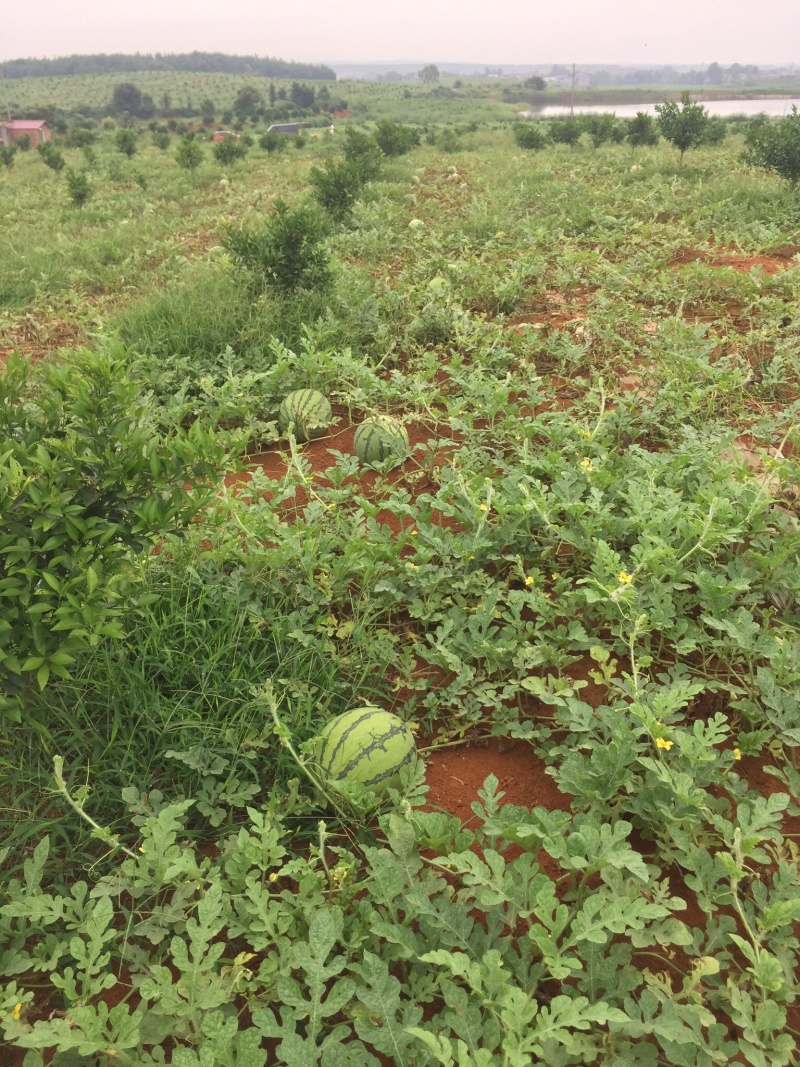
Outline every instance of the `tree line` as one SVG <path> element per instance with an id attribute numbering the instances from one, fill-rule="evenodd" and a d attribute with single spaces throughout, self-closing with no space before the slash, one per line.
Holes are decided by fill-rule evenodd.
<path id="1" fill-rule="evenodd" d="M 74 55 L 49 59 L 30 58 L 9 60 L 1 65 L 3 76 L 9 79 L 37 77 L 154 71 L 239 74 L 283 78 L 301 78 L 319 80 L 336 80 L 336 75 L 332 68 L 324 65 L 293 62 L 270 57 L 244 56 L 196 51 L 188 54 L 108 54 Z"/>

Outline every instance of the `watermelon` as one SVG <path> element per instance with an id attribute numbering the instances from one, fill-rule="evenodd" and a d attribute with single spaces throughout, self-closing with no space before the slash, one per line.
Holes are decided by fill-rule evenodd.
<path id="1" fill-rule="evenodd" d="M 330 721 L 319 736 L 316 749 L 316 763 L 324 780 L 333 783 L 344 780 L 359 782 L 374 794 L 383 794 L 389 786 L 399 787 L 401 768 L 414 764 L 416 757 L 416 747 L 412 731 L 398 716 L 374 706 L 362 706 L 341 714 Z"/>
<path id="2" fill-rule="evenodd" d="M 280 406 L 278 414 L 278 426 L 281 433 L 286 432 L 291 425 L 296 439 L 301 442 L 324 436 L 332 420 L 332 410 L 329 401 L 320 391 L 311 389 L 295 390 L 286 396 Z"/>
<path id="3" fill-rule="evenodd" d="M 363 421 L 356 431 L 354 438 L 354 451 L 361 462 L 368 465 L 375 465 L 393 457 L 399 462 L 407 455 L 409 448 L 409 437 L 406 428 L 397 420 L 389 416 L 373 416 Z"/>

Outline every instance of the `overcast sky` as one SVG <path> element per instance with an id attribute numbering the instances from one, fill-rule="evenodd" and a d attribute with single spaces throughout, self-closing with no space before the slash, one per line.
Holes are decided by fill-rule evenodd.
<path id="1" fill-rule="evenodd" d="M 315 62 L 358 61 L 412 61 L 501 63 L 719 63 L 800 64 L 800 0 L 223 0 L 5 0 L 0 27 L 0 59 L 106 52 L 160 52 L 219 51 Z"/>

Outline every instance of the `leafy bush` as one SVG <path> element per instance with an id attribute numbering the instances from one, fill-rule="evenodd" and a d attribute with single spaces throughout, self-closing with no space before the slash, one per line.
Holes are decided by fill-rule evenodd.
<path id="1" fill-rule="evenodd" d="M 420 133 L 412 127 L 399 123 L 385 120 L 377 123 L 374 138 L 384 155 L 391 157 L 399 157 L 409 152 L 420 143 Z"/>
<path id="2" fill-rule="evenodd" d="M 91 196 L 91 187 L 86 173 L 82 172 L 77 172 L 69 168 L 66 172 L 66 179 L 69 196 L 75 206 L 81 209 Z"/>
<path id="3" fill-rule="evenodd" d="M 301 289 L 316 289 L 327 285 L 331 278 L 329 256 L 324 244 L 328 229 L 316 209 L 311 204 L 302 204 L 292 210 L 280 199 L 275 202 L 273 212 L 263 230 L 251 231 L 227 227 L 222 242 L 235 265 L 247 275 L 250 282 L 257 290 L 266 287 L 287 293 Z"/>
<path id="4" fill-rule="evenodd" d="M 14 140 L 13 144 L 18 151 L 25 152 L 29 151 L 31 146 L 31 140 L 29 134 L 24 134 L 24 135 Z"/>
<path id="5" fill-rule="evenodd" d="M 688 91 L 683 91 L 680 105 L 672 100 L 655 106 L 659 117 L 657 121 L 662 135 L 679 150 L 681 163 L 685 153 L 688 149 L 702 145 L 705 141 L 710 116 L 703 105 L 692 102 Z"/>
<path id="6" fill-rule="evenodd" d="M 594 151 L 603 144 L 614 139 L 617 126 L 616 117 L 611 113 L 595 113 L 584 116 L 583 121 L 584 131 L 589 135 Z"/>
<path id="7" fill-rule="evenodd" d="M 196 169 L 202 161 L 203 157 L 203 151 L 199 143 L 195 139 L 182 138 L 177 145 L 175 155 L 176 162 L 184 169 L 191 171 Z"/>
<path id="8" fill-rule="evenodd" d="M 0 163 L 9 170 L 13 167 L 15 158 L 15 152 L 13 147 L 0 147 Z"/>
<path id="9" fill-rule="evenodd" d="M 123 128 L 117 130 L 114 139 L 115 145 L 118 151 L 123 155 L 130 158 L 137 152 L 137 135 L 135 130 L 131 128 Z"/>
<path id="10" fill-rule="evenodd" d="M 65 165 L 65 160 L 63 154 L 49 141 L 39 145 L 37 150 L 46 165 L 53 170 L 57 172 L 63 169 Z"/>
<path id="11" fill-rule="evenodd" d="M 743 158 L 750 166 L 758 167 L 775 172 L 794 186 L 800 179 L 800 113 L 794 104 L 790 114 L 775 122 L 761 122 L 751 126 L 747 136 L 748 145 Z"/>
<path id="12" fill-rule="evenodd" d="M 268 131 L 260 136 L 258 142 L 261 148 L 271 154 L 278 154 L 285 146 L 285 137 L 273 131 L 271 132 Z"/>
<path id="13" fill-rule="evenodd" d="M 376 180 L 380 175 L 382 167 L 383 155 L 375 139 L 368 134 L 353 127 L 346 127 L 343 145 L 344 158 L 362 183 Z"/>
<path id="14" fill-rule="evenodd" d="M 70 147 L 81 148 L 95 144 L 98 138 L 97 132 L 93 129 L 76 126 L 71 131 L 68 138 L 68 143 Z"/>
<path id="15" fill-rule="evenodd" d="M 637 112 L 636 116 L 628 121 L 626 138 L 632 149 L 655 146 L 659 140 L 659 132 L 655 119 L 646 112 Z"/>
<path id="16" fill-rule="evenodd" d="M 152 134 L 152 143 L 162 151 L 166 151 L 169 147 L 171 140 L 169 133 L 165 131 L 157 131 Z"/>
<path id="17" fill-rule="evenodd" d="M 315 167 L 310 171 L 310 181 L 314 188 L 315 199 L 334 219 L 343 220 L 348 216 L 365 185 L 380 176 L 383 154 L 376 141 L 367 134 L 349 126 L 345 131 L 344 146 L 344 160 L 327 160 L 323 169 Z"/>
<path id="18" fill-rule="evenodd" d="M 712 146 L 717 146 L 723 143 L 728 134 L 729 125 L 724 118 L 716 116 L 710 116 L 708 120 L 703 143 Z"/>
<path id="19" fill-rule="evenodd" d="M 581 125 L 574 117 L 561 120 L 551 120 L 549 128 L 549 134 L 550 138 L 553 143 L 561 143 L 569 145 L 572 149 L 580 138 L 582 131 Z"/>
<path id="20" fill-rule="evenodd" d="M 96 642 L 102 635 L 117 634 L 120 609 L 136 578 L 134 555 L 152 545 L 158 535 L 195 516 L 210 476 L 219 470 L 224 452 L 199 430 L 189 436 L 180 430 L 164 435 L 155 431 L 152 404 L 140 397 L 138 385 L 125 377 L 126 352 L 116 345 L 105 352 L 79 351 L 62 364 L 31 368 L 22 358 L 13 355 L 0 379 L 0 430 L 5 441 L 0 467 L 0 646 L 0 707 L 8 714 L 20 716 L 19 698 L 35 683 L 42 689 L 52 674 L 65 678 L 77 652 Z"/>
<path id="21" fill-rule="evenodd" d="M 221 141 L 215 142 L 212 149 L 215 159 L 223 165 L 229 165 L 245 157 L 248 150 L 248 146 L 240 140 L 234 137 L 226 137 Z"/>
<path id="22" fill-rule="evenodd" d="M 515 123 L 513 127 L 513 134 L 516 144 L 521 148 L 534 151 L 542 149 L 548 143 L 548 138 L 545 132 L 538 124 L 528 123 Z"/>

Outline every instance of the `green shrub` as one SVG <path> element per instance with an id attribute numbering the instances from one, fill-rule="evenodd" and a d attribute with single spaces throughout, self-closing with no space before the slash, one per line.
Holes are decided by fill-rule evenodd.
<path id="1" fill-rule="evenodd" d="M 76 172 L 70 168 L 66 172 L 66 180 L 68 192 L 71 200 L 76 207 L 82 208 L 89 199 L 91 195 L 91 188 L 87 175 L 83 172 Z"/>
<path id="2" fill-rule="evenodd" d="M 516 144 L 521 148 L 531 150 L 541 150 L 547 143 L 548 139 L 546 133 L 539 125 L 530 123 L 515 123 L 513 127 L 513 133 Z"/>
<path id="3" fill-rule="evenodd" d="M 379 177 L 382 168 L 383 154 L 375 139 L 368 134 L 349 126 L 345 131 L 343 150 L 345 159 L 360 182 L 364 183 L 375 180 Z"/>
<path id="4" fill-rule="evenodd" d="M 574 117 L 561 120 L 554 120 L 550 122 L 549 133 L 550 139 L 555 143 L 560 143 L 567 144 L 571 148 L 575 146 L 580 138 L 582 131 L 581 125 Z"/>
<path id="5" fill-rule="evenodd" d="M 43 689 L 51 675 L 66 677 L 77 652 L 120 630 L 116 620 L 135 579 L 134 555 L 152 545 L 157 535 L 195 516 L 209 476 L 219 470 L 223 452 L 199 432 L 191 436 L 179 430 L 164 436 L 155 430 L 151 403 L 139 396 L 139 386 L 125 377 L 126 352 L 119 345 L 104 352 L 79 351 L 63 363 L 33 367 L 13 354 L 0 378 L 0 433 L 5 441 L 0 467 L 0 709 L 18 718 L 21 700 L 34 684 Z"/>
<path id="6" fill-rule="evenodd" d="M 63 169 L 65 165 L 65 160 L 63 154 L 53 146 L 52 142 L 46 142 L 39 145 L 37 150 L 46 165 L 53 170 L 57 172 Z"/>
<path id="7" fill-rule="evenodd" d="M 705 141 L 709 119 L 708 111 L 700 104 L 692 103 L 689 92 L 682 92 L 680 107 L 675 101 L 668 101 L 655 107 L 659 117 L 657 121 L 662 135 L 679 150 L 681 163 L 685 153 L 688 149 L 702 145 Z"/>
<path id="8" fill-rule="evenodd" d="M 302 204 L 292 210 L 280 199 L 275 202 L 273 212 L 262 231 L 252 231 L 227 227 L 222 242 L 235 266 L 247 275 L 252 286 L 257 289 L 270 288 L 286 293 L 301 289 L 316 289 L 327 285 L 331 276 L 328 253 L 324 246 L 327 228 L 316 209 L 311 204 Z"/>
<path id="9" fill-rule="evenodd" d="M 152 143 L 162 151 L 166 151 L 169 147 L 171 139 L 168 132 L 161 132 L 155 131 L 152 136 Z"/>
<path id="10" fill-rule="evenodd" d="M 753 123 L 748 132 L 747 138 L 748 146 L 744 155 L 744 161 L 751 166 L 758 167 L 775 172 L 794 186 L 800 179 L 800 113 L 793 104 L 791 113 L 778 121 Z"/>
<path id="11" fill-rule="evenodd" d="M 202 161 L 203 157 L 203 151 L 199 143 L 195 140 L 186 138 L 182 138 L 177 145 L 175 155 L 176 162 L 184 169 L 191 171 L 196 169 Z"/>
<path id="12" fill-rule="evenodd" d="M 728 124 L 724 118 L 716 116 L 710 116 L 706 128 L 704 140 L 704 144 L 712 146 L 718 146 L 724 141 L 728 133 Z"/>
<path id="13" fill-rule="evenodd" d="M 627 123 L 626 139 L 632 148 L 655 146 L 659 140 L 659 133 L 655 119 L 646 112 L 637 112 L 636 116 Z"/>
<path id="14" fill-rule="evenodd" d="M 384 155 L 391 157 L 399 157 L 409 152 L 420 143 L 420 132 L 409 126 L 399 123 L 385 120 L 377 123 L 374 138 Z"/>
<path id="15" fill-rule="evenodd" d="M 277 133 L 269 131 L 261 135 L 258 142 L 261 148 L 271 154 L 276 154 L 283 150 L 285 146 L 285 140 L 283 136 Z"/>
<path id="16" fill-rule="evenodd" d="M 0 147 L 0 164 L 4 165 L 9 170 L 13 167 L 15 158 L 15 152 L 13 147 Z"/>
<path id="17" fill-rule="evenodd" d="M 123 128 L 117 130 L 114 140 L 117 150 L 126 157 L 130 158 L 137 152 L 137 135 L 135 130 L 131 128 Z"/>
<path id="18" fill-rule="evenodd" d="M 240 140 L 234 137 L 226 137 L 221 141 L 215 142 L 212 149 L 215 159 L 223 165 L 229 165 L 245 157 L 248 150 L 248 146 Z"/>
<path id="19" fill-rule="evenodd" d="M 334 219 L 343 220 L 348 216 L 364 185 L 357 166 L 346 160 L 335 161 L 328 159 L 323 168 L 315 167 L 311 169 L 309 178 L 314 190 L 314 196 L 317 201 Z"/>

